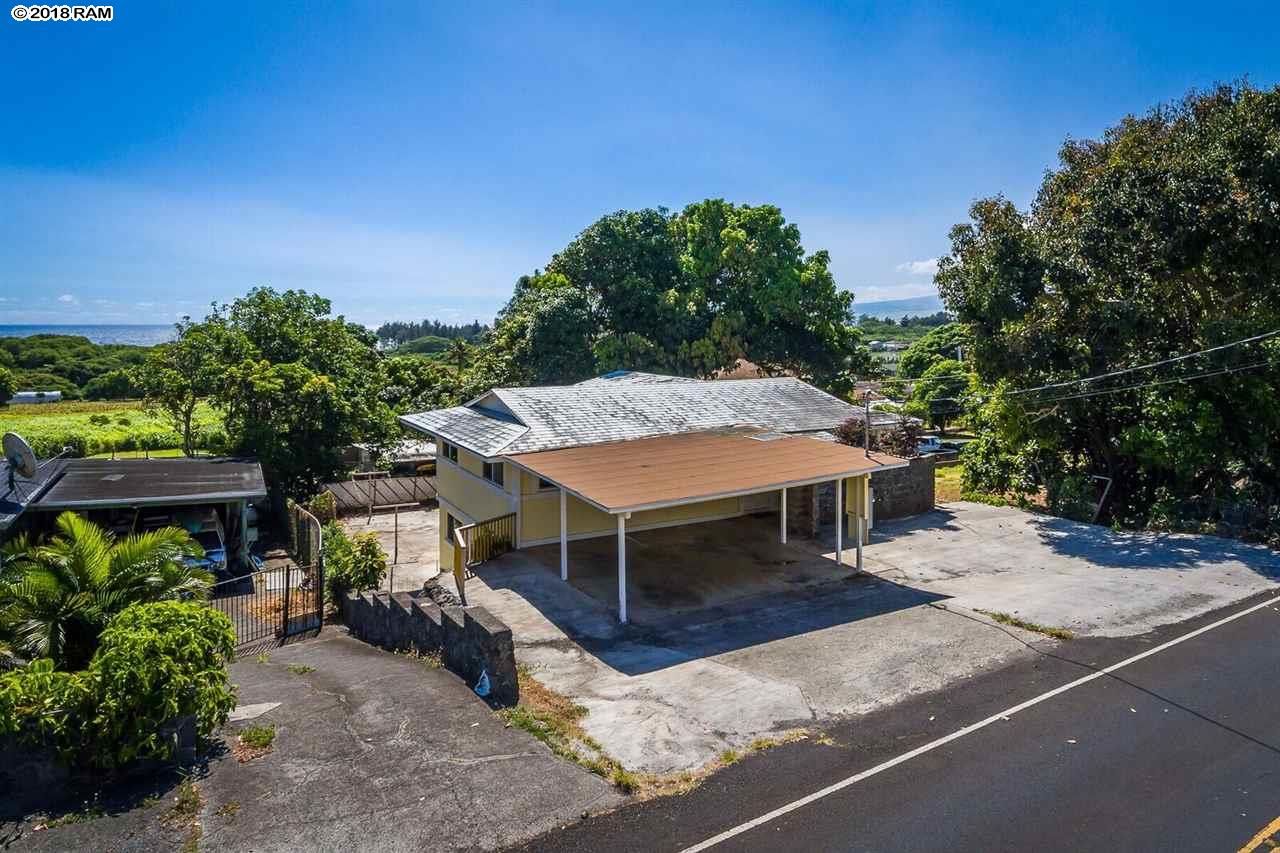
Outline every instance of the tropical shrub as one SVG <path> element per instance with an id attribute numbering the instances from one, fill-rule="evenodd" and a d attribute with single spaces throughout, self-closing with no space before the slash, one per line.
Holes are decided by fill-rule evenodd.
<path id="1" fill-rule="evenodd" d="M 337 504 L 336 499 L 332 492 L 326 490 L 315 495 L 306 503 L 305 507 L 320 523 L 327 523 L 335 521 L 337 517 Z"/>
<path id="2" fill-rule="evenodd" d="M 74 672 L 57 671 L 49 659 L 38 660 L 20 671 L 0 676 L 0 735 L 16 736 L 30 744 L 52 748 L 68 763 L 103 768 L 118 767 L 140 759 L 171 759 L 173 742 L 165 733 L 177 719 L 194 716 L 198 736 L 207 738 L 224 723 L 236 704 L 235 690 L 229 683 L 226 665 L 234 656 L 234 632 L 228 617 L 198 602 L 167 601 L 133 605 L 116 616 L 102 635 L 100 647 L 85 670 Z"/>
<path id="3" fill-rule="evenodd" d="M 871 434 L 871 450 L 885 453 L 903 458 L 911 458 L 918 455 L 918 445 L 921 435 L 921 429 L 917 423 L 904 419 L 891 429 Z M 837 426 L 832 432 L 838 443 L 856 447 L 866 447 L 866 434 L 862 419 L 856 417 L 851 417 Z"/>
<path id="4" fill-rule="evenodd" d="M 345 531 L 336 523 L 329 523 L 324 526 L 324 546 L 326 597 L 332 603 L 336 603 L 349 591 L 358 592 L 379 587 L 387 571 L 387 557 L 380 545 L 375 533 L 370 532 L 348 537 Z"/>
<path id="5" fill-rule="evenodd" d="M 58 670 L 76 670 L 84 668 L 98 647 L 102 631 L 116 614 L 136 603 L 206 596 L 214 578 L 209 573 L 187 565 L 183 558 L 203 553 L 185 530 L 170 527 L 119 538 L 73 512 L 64 512 L 56 518 L 57 535 L 41 544 L 21 536 L 6 547 L 3 573 L 0 577 L 0 638 L 26 659 L 48 658 Z"/>

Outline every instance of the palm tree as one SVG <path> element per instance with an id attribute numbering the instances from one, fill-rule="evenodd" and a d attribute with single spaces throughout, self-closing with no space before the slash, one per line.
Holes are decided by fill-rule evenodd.
<path id="1" fill-rule="evenodd" d="M 448 352 L 448 357 L 454 366 L 456 371 L 456 377 L 460 379 L 465 368 L 469 354 L 469 350 L 466 340 L 462 338 L 455 338 L 449 347 Z"/>
<path id="2" fill-rule="evenodd" d="M 50 657 L 60 669 L 84 669 L 97 647 L 99 635 L 113 616 L 132 604 L 169 599 L 206 597 L 213 582 L 212 574 L 186 564 L 185 557 L 202 555 L 202 549 L 184 529 L 170 527 L 119 538 L 73 512 L 63 512 L 56 520 L 58 534 L 43 544 L 21 538 L 9 544 L 0 575 L 0 643 L 7 642 L 21 657 Z"/>

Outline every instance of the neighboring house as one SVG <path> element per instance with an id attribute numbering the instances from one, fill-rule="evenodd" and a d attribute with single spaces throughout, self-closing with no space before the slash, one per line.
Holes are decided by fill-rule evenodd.
<path id="1" fill-rule="evenodd" d="M 461 574 L 463 563 L 476 561 L 466 550 L 487 547 L 494 537 L 507 537 L 515 548 L 560 542 L 562 577 L 568 576 L 567 543 L 572 539 L 616 535 L 619 543 L 619 616 L 625 622 L 625 532 L 688 524 L 766 511 L 779 512 L 781 541 L 788 531 L 815 532 L 819 485 L 843 483 L 834 493 L 836 517 L 847 518 L 860 555 L 870 524 L 870 475 L 876 471 L 907 466 L 904 460 L 834 443 L 830 431 L 851 417 L 861 419 L 864 411 L 795 378 L 704 381 L 619 370 L 575 385 L 494 389 L 462 406 L 402 416 L 401 423 L 434 439 L 438 447 L 436 483 L 441 510 L 440 564 Z M 898 416 L 871 412 L 873 429 L 893 428 Z M 458 528 L 481 523 L 470 543 Z"/>
<path id="2" fill-rule="evenodd" d="M 57 390 L 41 391 L 19 391 L 6 401 L 7 404 L 27 404 L 50 403 L 59 402 L 62 397 L 62 392 Z"/>

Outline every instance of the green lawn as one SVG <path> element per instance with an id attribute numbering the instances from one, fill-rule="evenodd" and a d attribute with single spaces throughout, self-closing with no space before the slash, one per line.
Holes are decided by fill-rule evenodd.
<path id="1" fill-rule="evenodd" d="M 943 503 L 961 500 L 963 470 L 963 465 L 935 468 L 935 503 Z"/>
<path id="2" fill-rule="evenodd" d="M 140 402 L 68 402 L 0 407 L 0 432 L 13 431 L 24 437 L 32 446 L 38 457 L 44 458 L 55 455 L 68 445 L 80 456 L 110 455 L 111 451 L 132 451 L 147 448 L 175 448 L 182 444 L 181 436 L 167 418 L 158 412 L 147 411 Z M 221 414 L 203 402 L 196 411 L 195 424 L 198 445 L 217 444 L 223 429 Z"/>
<path id="3" fill-rule="evenodd" d="M 123 450 L 115 452 L 106 452 L 95 454 L 91 458 L 139 459 L 150 458 L 178 458 L 184 455 L 181 448 L 161 448 L 146 450 Z"/>

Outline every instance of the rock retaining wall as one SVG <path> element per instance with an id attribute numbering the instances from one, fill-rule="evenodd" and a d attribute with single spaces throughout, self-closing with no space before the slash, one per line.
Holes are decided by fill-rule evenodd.
<path id="1" fill-rule="evenodd" d="M 875 472 L 871 475 L 871 486 L 874 491 L 874 518 L 876 522 L 921 514 L 932 510 L 935 503 L 935 461 L 933 456 L 920 456 L 910 460 L 909 467 Z"/>
<path id="2" fill-rule="evenodd" d="M 512 706 L 519 700 L 513 640 L 510 628 L 482 607 L 440 606 L 425 598 L 407 592 L 391 593 L 348 593 L 343 602 L 343 619 L 351 633 L 364 641 L 395 651 L 413 650 L 423 654 L 439 654 L 443 665 L 460 676 L 473 688 L 486 672 L 490 683 L 489 700 L 497 705 Z"/>

